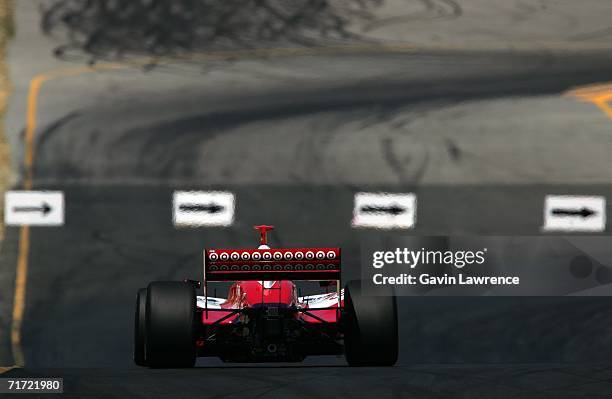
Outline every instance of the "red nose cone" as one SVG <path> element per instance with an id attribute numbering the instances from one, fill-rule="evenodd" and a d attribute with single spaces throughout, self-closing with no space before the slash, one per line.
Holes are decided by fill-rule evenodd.
<path id="1" fill-rule="evenodd" d="M 259 230 L 260 234 L 260 245 L 267 245 L 267 232 L 273 230 L 275 226 L 267 225 L 257 225 L 253 227 L 255 228 L 253 229 Z"/>

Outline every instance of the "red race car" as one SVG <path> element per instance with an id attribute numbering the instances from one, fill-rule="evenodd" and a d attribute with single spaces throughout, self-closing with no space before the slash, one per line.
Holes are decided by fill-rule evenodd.
<path id="1" fill-rule="evenodd" d="M 336 355 L 344 353 L 350 366 L 391 366 L 396 363 L 398 350 L 397 309 L 395 296 L 390 292 L 381 296 L 363 296 L 359 281 L 350 281 L 340 290 L 340 267 L 341 253 L 339 248 L 307 248 L 271 249 L 267 244 L 266 234 L 273 226 L 255 226 L 261 233 L 259 248 L 253 249 L 208 249 L 204 251 L 204 281 L 153 282 L 138 291 L 136 304 L 134 361 L 137 365 L 153 367 L 193 367 L 197 357 L 216 356 L 227 362 L 296 362 L 313 355 Z M 318 281 L 329 292 L 299 297 L 295 281 Z M 210 282 L 235 282 L 230 286 L 227 299 L 208 296 Z M 198 288 L 203 288 L 203 296 L 195 295 Z"/>

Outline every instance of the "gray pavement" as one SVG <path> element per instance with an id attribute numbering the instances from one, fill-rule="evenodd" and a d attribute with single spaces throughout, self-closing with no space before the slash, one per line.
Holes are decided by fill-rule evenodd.
<path id="1" fill-rule="evenodd" d="M 540 0 L 536 1 L 512 0 L 391 0 L 383 2 L 383 6 L 376 11 L 377 18 L 356 28 L 358 32 L 366 32 L 369 37 L 385 40 L 397 40 L 423 45 L 456 46 L 462 48 L 504 48 L 508 49 L 534 47 L 584 47 L 610 44 L 612 33 L 608 18 L 612 10 L 610 2 L 596 0 L 570 1 Z"/>
<path id="2" fill-rule="evenodd" d="M 134 397 L 159 398 L 174 397 L 178 391 L 184 398 L 237 398 L 266 396 L 271 398 L 368 397 L 395 399 L 424 398 L 454 398 L 463 399 L 481 397 L 493 397 L 501 399 L 522 398 L 547 399 L 567 398 L 571 399 L 586 398 L 604 399 L 609 397 L 608 390 L 612 387 L 610 367 L 603 365 L 516 364 L 511 367 L 504 365 L 418 365 L 380 369 L 365 368 L 294 366 L 282 365 L 205 367 L 188 370 L 63 369 L 41 369 L 26 373 L 20 369 L 7 373 L 9 377 L 29 376 L 52 377 L 64 377 L 64 393 L 56 395 L 45 394 L 44 397 L 73 398 L 117 398 Z M 241 375 L 241 383 L 236 383 L 236 375 Z"/>

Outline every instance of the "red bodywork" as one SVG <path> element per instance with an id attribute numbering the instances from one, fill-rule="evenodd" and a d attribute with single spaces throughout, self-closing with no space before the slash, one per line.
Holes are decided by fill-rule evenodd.
<path id="1" fill-rule="evenodd" d="M 340 248 L 311 248 L 271 249 L 267 246 L 266 232 L 273 226 L 255 226 L 261 233 L 259 249 L 209 249 L 204 251 L 204 277 L 203 282 L 204 296 L 198 297 L 197 316 L 201 321 L 197 341 L 200 356 L 217 356 L 226 361 L 299 361 L 309 355 L 325 355 L 342 353 L 340 321 L 343 302 L 340 286 Z M 295 281 L 326 281 L 327 291 L 331 286 L 335 291 L 300 297 Z M 210 283 L 233 281 L 226 299 L 208 297 Z"/>
<path id="2" fill-rule="evenodd" d="M 330 306 L 324 306 L 332 309 L 317 309 L 316 305 L 311 308 L 310 303 L 303 301 L 298 297 L 296 284 L 292 281 L 284 280 L 278 281 L 240 281 L 235 283 L 230 287 L 227 300 L 220 305 L 220 309 L 229 310 L 251 307 L 258 304 L 284 304 L 290 306 L 294 305 L 304 309 L 309 309 L 309 313 L 317 317 L 302 313 L 296 314 L 304 321 L 310 323 L 319 323 L 323 322 L 334 323 L 338 321 L 338 305 L 343 306 L 343 299 L 341 294 L 338 302 L 338 292 L 333 292 L 325 295 L 326 298 L 321 298 Z M 226 316 L 227 312 L 212 310 L 208 312 L 202 312 L 202 323 L 207 324 L 211 324 L 216 322 Z M 226 318 L 218 323 L 222 324 L 229 324 L 234 320 L 230 318 Z"/>

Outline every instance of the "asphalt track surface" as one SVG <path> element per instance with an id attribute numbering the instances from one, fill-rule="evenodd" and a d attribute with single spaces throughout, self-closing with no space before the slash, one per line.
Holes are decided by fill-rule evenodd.
<path id="1" fill-rule="evenodd" d="M 251 226 L 260 222 L 278 226 L 271 238 L 273 246 L 336 245 L 343 247 L 345 278 L 358 274 L 360 241 L 375 233 L 351 230 L 352 195 L 362 190 L 407 191 L 416 187 L 431 198 L 420 217 L 417 233 L 538 234 L 541 223 L 538 198 L 547 190 L 578 191 L 574 184 L 558 185 L 564 178 L 554 169 L 504 175 L 486 173 L 487 165 L 466 166 L 451 145 L 443 148 L 446 160 L 428 158 L 420 146 L 426 136 L 391 137 L 391 148 L 407 148 L 406 153 L 395 154 L 384 144 L 397 116 L 409 108 L 425 114 L 446 105 L 512 100 L 559 94 L 574 86 L 612 80 L 612 54 L 464 53 L 449 52 L 318 58 L 314 57 L 285 61 L 305 70 L 310 66 L 335 70 L 336 75 L 369 70 L 360 77 L 301 86 L 291 79 L 268 91 L 241 92 L 240 88 L 214 92 L 191 88 L 166 88 L 157 96 L 127 95 L 97 98 L 95 105 L 76 106 L 43 126 L 38 133 L 34 188 L 63 190 L 67 199 L 66 227 L 32 229 L 23 342 L 27 369 L 10 371 L 8 375 L 53 375 L 66 377 L 66 397 L 167 397 L 182 391 L 186 397 L 324 396 L 379 397 L 556 397 L 607 397 L 611 369 L 605 364 L 612 356 L 612 299 L 600 298 L 400 298 L 400 365 L 392 369 L 345 368 L 342 358 L 309 359 L 306 367 L 225 368 L 217 361 L 203 361 L 196 370 L 150 370 L 133 368 L 131 361 L 133 303 L 136 290 L 154 280 L 174 280 L 199 276 L 202 248 L 220 246 L 252 246 L 256 239 Z M 170 196 L 175 189 L 223 189 L 237 193 L 237 220 L 231 228 L 199 230 L 173 228 Z M 577 172 L 570 180 L 589 183 L 580 191 L 606 192 L 608 169 Z M 8 264 L 17 256 L 18 229 L 9 228 L 3 251 Z M 488 208 L 493 200 L 525 210 L 515 214 Z M 434 366 L 430 363 L 507 363 L 493 366 Z M 565 147 L 567 153 L 588 163 L 589 152 Z M 521 154 L 514 154 L 503 168 L 521 168 Z M 452 162 L 461 173 L 455 185 L 440 187 L 435 184 L 454 180 Z M 465 151 L 498 156 L 493 149 L 475 146 Z M 590 366 L 559 366 L 560 362 L 581 362 Z M 499 142 L 512 141 L 514 132 L 508 130 Z M 363 127 L 355 140 L 349 134 L 356 125 Z M 543 149 L 526 145 L 525 153 L 536 154 Z M 368 140 L 372 134 L 377 137 L 376 154 Z M 496 180 L 504 187 L 475 185 Z M 455 207 L 449 198 L 458 193 Z M 546 362 L 524 366 L 523 362 Z"/>
<path id="2" fill-rule="evenodd" d="M 421 365 L 379 369 L 330 366 L 272 366 L 206 367 L 187 370 L 125 370 L 121 371 L 105 369 L 37 370 L 26 372 L 17 370 L 7 373 L 9 377 L 33 376 L 50 377 L 64 376 L 64 393 L 38 395 L 42 398 L 159 398 L 176 397 L 178 391 L 181 397 L 216 398 L 243 398 L 268 397 L 272 398 L 369 397 L 397 399 L 420 398 L 460 398 L 493 397 L 502 399 L 527 398 L 547 399 L 560 398 L 608 398 L 612 379 L 610 368 L 602 365 L 582 366 L 563 366 L 546 364 L 526 365 Z M 15 397 L 27 397 L 31 395 L 20 394 Z"/>

